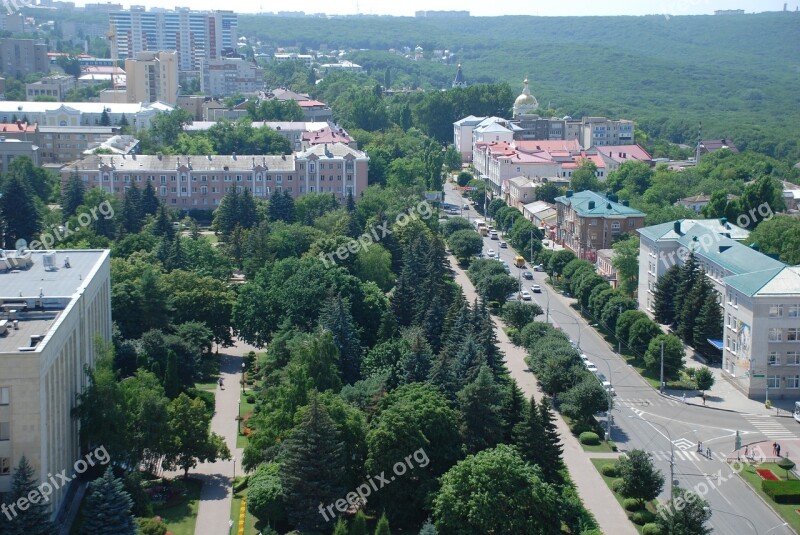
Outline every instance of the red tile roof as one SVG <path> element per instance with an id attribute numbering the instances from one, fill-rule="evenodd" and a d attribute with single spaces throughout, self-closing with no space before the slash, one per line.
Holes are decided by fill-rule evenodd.
<path id="1" fill-rule="evenodd" d="M 310 132 L 303 132 L 302 137 L 303 141 L 307 141 L 311 145 L 330 143 L 343 143 L 348 145 L 354 141 L 343 129 L 339 129 L 335 130 L 328 127 L 321 130 Z"/>
<path id="2" fill-rule="evenodd" d="M 35 133 L 38 128 L 38 123 L 30 124 L 22 121 L 18 121 L 15 123 L 0 123 L 0 131 L 8 133 L 15 132 Z"/>
<path id="3" fill-rule="evenodd" d="M 619 162 L 632 161 L 641 161 L 648 162 L 652 161 L 652 156 L 644 149 L 640 145 L 637 144 L 633 145 L 619 145 L 599 146 L 595 147 L 597 151 L 614 160 Z"/>
<path id="4" fill-rule="evenodd" d="M 310 107 L 324 107 L 328 106 L 324 103 L 319 101 L 313 100 L 300 100 L 302 101 L 297 101 L 297 103 L 301 108 Z"/>

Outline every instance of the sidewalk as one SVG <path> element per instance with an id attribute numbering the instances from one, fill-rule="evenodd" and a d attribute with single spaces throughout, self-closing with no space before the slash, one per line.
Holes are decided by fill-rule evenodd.
<path id="1" fill-rule="evenodd" d="M 577 439 L 572 434 L 560 415 L 555 419 L 563 446 L 563 459 L 572 480 L 584 505 L 593 515 L 603 533 L 618 535 L 637 535 L 637 531 L 596 469 L 590 461 L 590 457 L 606 457 L 601 454 L 589 454 L 582 449 Z M 505 362 L 509 372 L 527 398 L 534 396 L 539 402 L 543 397 L 535 377 L 529 370 L 524 360 L 527 354 L 525 350 L 511 343 L 499 319 L 494 317 L 499 348 L 505 355 Z M 450 264 L 456 275 L 455 279 L 462 289 L 469 303 L 473 303 L 477 297 L 474 287 L 464 272 L 458 266 L 455 258 L 450 256 Z"/>
<path id="2" fill-rule="evenodd" d="M 235 460 L 199 464 L 194 470 L 190 471 L 190 476 L 203 481 L 195 530 L 195 535 L 223 535 L 229 533 L 229 521 L 231 517 L 231 492 L 233 471 L 235 461 L 237 473 L 241 473 L 242 449 L 236 449 L 237 433 L 238 435 L 236 416 L 239 409 L 239 400 L 241 392 L 240 382 L 242 371 L 242 356 L 258 349 L 238 340 L 233 347 L 223 349 L 220 355 L 220 375 L 224 383 L 224 388 L 217 387 L 215 392 L 216 406 L 210 429 L 224 438 Z"/>

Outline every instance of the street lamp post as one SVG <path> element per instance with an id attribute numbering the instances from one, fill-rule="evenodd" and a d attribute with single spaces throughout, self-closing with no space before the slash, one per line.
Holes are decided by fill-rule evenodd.
<path id="1" fill-rule="evenodd" d="M 659 423 L 646 420 L 641 417 L 637 417 L 651 425 L 656 425 L 662 428 L 666 432 L 670 445 L 670 482 L 669 491 L 670 499 L 673 495 L 674 475 L 674 445 L 672 440 L 671 435 L 667 427 Z M 628 418 L 637 418 L 633 415 L 629 415 Z"/>
<path id="2" fill-rule="evenodd" d="M 242 381 L 241 379 L 242 387 L 242 393 L 245 393 L 245 375 L 246 365 L 244 361 L 242 363 Z"/>

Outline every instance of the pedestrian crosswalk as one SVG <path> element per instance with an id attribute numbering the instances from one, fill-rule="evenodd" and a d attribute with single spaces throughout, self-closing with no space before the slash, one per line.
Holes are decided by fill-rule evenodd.
<path id="1" fill-rule="evenodd" d="M 685 451 L 675 448 L 674 453 L 675 461 L 706 461 L 725 462 L 727 459 L 727 454 L 722 452 L 711 452 L 711 458 L 705 455 L 705 450 L 702 454 L 694 450 Z M 670 461 L 671 455 L 671 451 L 651 451 L 654 460 L 659 461 Z"/>
<path id="2" fill-rule="evenodd" d="M 659 396 L 658 398 L 626 398 L 614 397 L 614 404 L 635 408 L 640 408 L 652 406 L 662 406 L 667 405 L 674 406 L 681 405 L 681 402 L 671 399 Z"/>
<path id="3" fill-rule="evenodd" d="M 745 414 L 743 416 L 745 420 L 756 428 L 761 433 L 769 439 L 779 439 L 798 438 L 798 434 L 786 427 L 779 421 L 776 418 L 764 415 L 757 415 Z"/>

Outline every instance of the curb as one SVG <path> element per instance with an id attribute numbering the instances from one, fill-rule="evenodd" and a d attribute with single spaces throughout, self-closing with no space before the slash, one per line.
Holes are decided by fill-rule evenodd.
<path id="1" fill-rule="evenodd" d="M 784 520 L 783 516 L 769 503 L 742 477 L 741 472 L 735 471 L 737 477 L 739 477 L 744 486 L 751 491 L 751 493 L 757 497 L 779 520 Z M 790 530 L 794 531 L 795 530 L 788 525 L 787 526 Z"/>
<path id="2" fill-rule="evenodd" d="M 685 401 L 684 404 L 714 410 L 733 413 L 742 414 L 751 414 L 745 412 L 733 409 L 724 408 L 698 404 L 693 402 Z M 671 399 L 675 401 L 683 401 L 683 399 L 681 398 L 660 392 L 659 390 L 654 388 L 655 391 L 661 396 L 665 398 Z"/>

